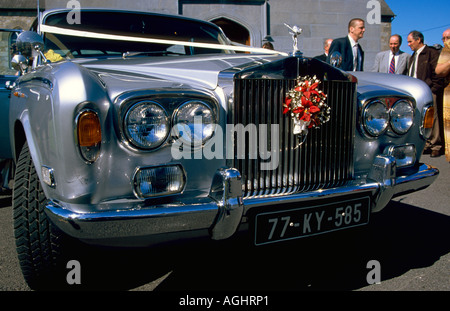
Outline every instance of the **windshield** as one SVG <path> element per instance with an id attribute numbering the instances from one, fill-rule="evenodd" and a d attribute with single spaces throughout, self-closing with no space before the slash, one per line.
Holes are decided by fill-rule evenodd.
<path id="1" fill-rule="evenodd" d="M 217 26 L 189 19 L 153 14 L 114 12 L 81 11 L 81 24 L 68 24 L 67 19 L 67 12 L 61 12 L 47 16 L 44 22 L 45 25 L 77 30 L 124 36 L 174 40 L 181 41 L 220 44 L 228 44 L 227 39 Z M 228 53 L 221 50 L 170 44 L 148 43 L 117 40 L 110 40 L 98 38 L 88 38 L 57 34 L 45 33 L 45 49 L 67 58 L 121 56 L 127 52 L 139 52 L 150 55 L 190 55 L 210 53 Z"/>

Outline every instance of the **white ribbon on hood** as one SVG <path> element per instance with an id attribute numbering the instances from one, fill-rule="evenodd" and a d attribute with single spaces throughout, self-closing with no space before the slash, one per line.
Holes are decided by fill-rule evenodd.
<path id="1" fill-rule="evenodd" d="M 285 56 L 289 55 L 286 53 L 263 48 L 259 48 L 240 46 L 224 45 L 220 44 L 204 43 L 183 41 L 138 37 L 116 35 L 69 29 L 54 26 L 40 25 L 40 32 L 73 36 L 79 37 L 101 39 L 114 40 L 151 43 L 179 45 L 203 48 L 238 51 L 245 52 L 250 52 L 266 54 L 279 54 Z"/>

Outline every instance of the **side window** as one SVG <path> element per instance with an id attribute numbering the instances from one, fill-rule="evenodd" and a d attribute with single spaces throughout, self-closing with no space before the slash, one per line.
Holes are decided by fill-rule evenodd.
<path id="1" fill-rule="evenodd" d="M 16 71 L 12 69 L 10 65 L 12 57 L 17 53 L 16 46 L 16 41 L 18 34 L 20 30 L 15 31 L 13 30 L 0 30 L 0 75 L 15 75 Z"/>

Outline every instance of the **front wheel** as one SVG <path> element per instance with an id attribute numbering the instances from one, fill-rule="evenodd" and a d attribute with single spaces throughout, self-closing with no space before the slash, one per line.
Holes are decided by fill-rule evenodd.
<path id="1" fill-rule="evenodd" d="M 64 234 L 50 222 L 44 211 L 47 199 L 44 193 L 29 151 L 28 145 L 26 142 L 20 153 L 16 168 L 12 201 L 13 205 L 14 231 L 18 256 L 22 272 L 25 280 L 31 289 L 46 289 L 61 288 L 60 285 L 66 279 L 61 273 L 60 268 L 65 266 L 62 262 L 62 242 L 65 238 Z"/>

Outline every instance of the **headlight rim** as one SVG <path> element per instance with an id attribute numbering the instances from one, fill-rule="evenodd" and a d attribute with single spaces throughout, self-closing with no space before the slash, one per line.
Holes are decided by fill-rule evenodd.
<path id="1" fill-rule="evenodd" d="M 409 131 L 413 126 L 414 124 L 415 110 L 413 105 L 409 100 L 405 99 L 398 99 L 392 106 L 389 110 L 389 126 L 395 134 L 400 135 L 404 135 L 409 132 Z M 411 123 L 409 127 L 405 130 L 401 131 L 395 126 L 394 125 L 392 113 L 393 113 L 395 107 L 398 107 L 399 103 L 403 103 L 402 102 L 409 104 L 408 105 L 411 109 L 412 114 L 411 119 Z"/>
<path id="2" fill-rule="evenodd" d="M 368 137 L 372 138 L 376 138 L 386 133 L 390 125 L 390 120 L 389 109 L 386 104 L 382 99 L 377 98 L 369 101 L 364 105 L 361 116 L 362 121 L 362 125 L 364 132 Z M 387 118 L 386 119 L 386 125 L 385 125 L 383 130 L 379 131 L 378 133 L 374 133 L 369 130 L 369 127 L 366 121 L 366 115 L 369 107 L 375 104 L 378 103 L 382 104 L 386 111 Z"/>
<path id="3" fill-rule="evenodd" d="M 180 140 L 185 144 L 189 144 L 194 147 L 202 147 L 209 141 L 214 137 L 216 129 L 217 123 L 217 114 L 215 110 L 213 105 L 202 99 L 196 98 L 191 98 L 182 102 L 178 106 L 174 111 L 172 115 L 172 132 L 171 136 L 175 139 Z M 210 123 L 213 127 L 211 135 L 205 138 L 202 138 L 201 142 L 198 146 L 193 144 L 192 140 L 189 141 L 184 138 L 183 139 L 183 135 L 179 135 L 179 131 L 176 127 L 178 123 L 177 118 L 179 115 L 180 111 L 182 111 L 183 107 L 187 106 L 188 104 L 194 102 L 198 102 L 209 110 L 212 116 L 212 122 Z M 202 126 L 206 123 L 202 122 Z"/>
<path id="4" fill-rule="evenodd" d="M 128 105 L 123 115 L 122 122 L 122 129 L 124 137 L 129 145 L 139 150 L 147 151 L 151 151 L 161 148 L 168 139 L 170 135 L 171 131 L 171 120 L 170 115 L 163 105 L 155 100 L 146 98 L 144 99 L 137 100 L 132 103 Z M 131 111 L 140 105 L 142 105 L 145 103 L 151 103 L 159 108 L 163 111 L 166 122 L 167 129 L 163 139 L 158 143 L 153 146 L 147 147 L 143 146 L 134 140 L 129 133 L 127 129 L 127 119 Z"/>

